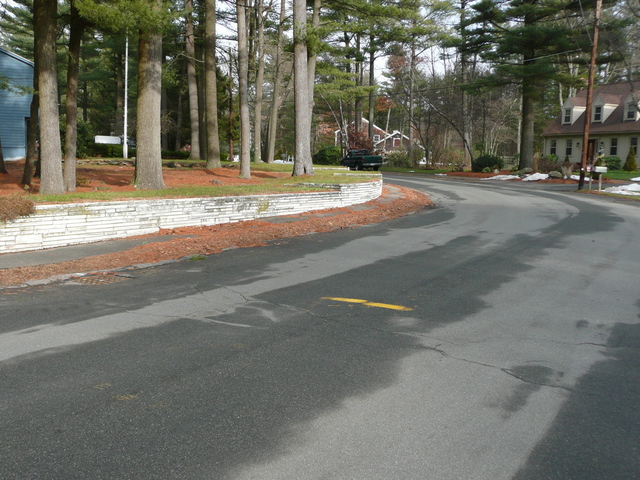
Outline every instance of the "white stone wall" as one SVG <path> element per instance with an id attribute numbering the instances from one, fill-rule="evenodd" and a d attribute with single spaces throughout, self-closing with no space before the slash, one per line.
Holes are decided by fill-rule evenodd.
<path id="1" fill-rule="evenodd" d="M 275 216 L 296 214 L 315 210 L 348 206 L 366 202 L 379 197 L 382 190 L 382 180 L 372 182 L 335 185 L 332 191 L 313 192 L 294 194 L 260 195 L 236 197 L 216 197 L 117 201 L 111 202 L 38 205 L 34 215 L 0 224 L 0 253 L 6 253 L 49 248 L 154 233 L 160 229 L 187 226 L 201 226 L 235 222 Z"/>

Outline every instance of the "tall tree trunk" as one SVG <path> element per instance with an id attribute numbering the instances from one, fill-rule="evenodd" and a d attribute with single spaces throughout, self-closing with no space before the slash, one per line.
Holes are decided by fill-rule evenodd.
<path id="1" fill-rule="evenodd" d="M 137 189 L 165 189 L 162 173 L 161 146 L 161 106 L 162 62 L 162 38 L 161 34 L 141 30 L 139 47 L 138 88 L 137 113 L 137 142 L 135 178 L 134 182 Z M 161 3 L 157 1 L 153 4 L 156 9 L 160 9 Z"/>
<path id="2" fill-rule="evenodd" d="M 238 67 L 240 126 L 240 178 L 250 178 L 250 155 L 251 131 L 248 96 L 248 52 L 247 35 L 246 12 L 245 0 L 237 0 L 236 5 L 238 32 Z"/>
<path id="3" fill-rule="evenodd" d="M 409 159 L 413 166 L 414 161 L 413 156 L 413 137 L 414 115 L 414 109 L 415 71 L 415 62 L 416 58 L 415 47 L 415 43 L 412 41 L 411 48 L 411 52 L 409 76 L 410 76 L 409 83 L 409 111 L 408 134 L 408 146 L 407 151 Z"/>
<path id="4" fill-rule="evenodd" d="M 472 125 L 470 117 L 470 97 L 463 87 L 461 90 L 461 129 L 463 134 L 464 156 L 464 166 L 470 168 L 473 160 L 472 147 Z M 462 85 L 466 85 L 470 82 L 468 53 L 463 51 L 460 56 L 461 74 Z M 461 35 L 463 43 L 466 47 L 466 35 L 467 35 L 465 23 L 466 17 L 467 0 L 461 0 L 460 5 L 460 21 Z"/>
<path id="5" fill-rule="evenodd" d="M 75 4 L 72 1 L 70 9 L 70 23 L 69 54 L 67 76 L 67 81 L 66 104 L 65 106 L 66 116 L 65 149 L 64 171 L 63 173 L 65 190 L 71 192 L 76 190 L 76 163 L 77 139 L 78 80 L 81 42 L 85 27 L 85 23 L 80 16 Z"/>
<path id="6" fill-rule="evenodd" d="M 318 42 L 317 38 L 310 42 L 313 46 L 309 48 L 307 53 L 308 57 L 307 66 L 308 71 L 307 75 L 308 87 L 308 126 L 311 134 L 313 114 L 315 104 L 314 99 L 315 75 L 317 60 L 317 52 L 315 46 Z M 311 24 L 314 32 L 314 36 L 316 36 L 320 23 L 320 12 L 322 0 L 313 0 L 313 7 L 312 20 Z M 311 172 L 313 168 L 310 162 Z M 311 139 L 310 141 L 310 148 L 311 146 Z"/>
<path id="7" fill-rule="evenodd" d="M 187 59 L 187 72 L 189 99 L 189 113 L 191 128 L 191 145 L 190 158 L 195 160 L 201 158 L 200 145 L 200 128 L 198 108 L 198 92 L 196 72 L 195 42 L 193 22 L 193 4 L 192 0 L 185 0 L 186 21 L 185 36 L 185 48 Z"/>
<path id="8" fill-rule="evenodd" d="M 119 136 L 124 134 L 124 61 L 125 61 L 123 53 L 119 52 L 116 55 L 115 63 L 116 75 L 116 114 L 114 124 L 114 133 Z"/>
<path id="9" fill-rule="evenodd" d="M 39 126 L 39 122 L 38 118 L 39 108 L 38 77 L 38 63 L 35 61 L 34 68 L 33 86 L 34 90 L 30 107 L 30 113 L 27 136 L 27 149 L 25 165 L 21 182 L 24 185 L 31 185 L 32 180 L 39 153 L 38 140 L 39 136 L 38 132 Z M 34 36 L 34 51 L 38 51 L 38 38 Z M 35 22 L 34 27 L 35 30 Z"/>
<path id="10" fill-rule="evenodd" d="M 40 186 L 40 194 L 64 194 L 64 189 L 59 121 L 57 75 L 56 70 L 57 0 L 35 0 L 34 5 L 36 20 L 36 27 L 35 36 L 39 37 L 38 46 L 35 56 L 38 67 L 38 80 L 40 96 L 41 179 Z"/>
<path id="11" fill-rule="evenodd" d="M 262 162 L 262 122 L 263 84 L 265 63 L 264 56 L 264 27 L 263 0 L 256 0 L 256 16 L 258 24 L 258 33 L 257 54 L 258 60 L 256 76 L 256 99 L 255 110 L 254 133 L 254 163 Z"/>
<path id="12" fill-rule="evenodd" d="M 356 33 L 356 54 L 357 56 L 355 64 L 356 83 L 356 87 L 362 87 L 363 83 L 363 63 L 361 59 L 361 37 L 359 33 Z M 355 131 L 360 133 L 362 128 L 362 117 L 363 109 L 362 105 L 363 101 L 361 96 L 358 94 L 355 100 Z"/>
<path id="13" fill-rule="evenodd" d="M 174 145 L 174 150 L 179 151 L 182 147 L 183 141 L 182 136 L 183 114 L 183 93 L 182 89 L 179 89 L 178 98 L 177 112 L 176 123 L 176 133 Z"/>
<path id="14" fill-rule="evenodd" d="M 234 126 L 233 89 L 233 53 L 231 47 L 229 50 L 229 107 L 228 130 L 228 139 L 229 157 L 229 161 L 234 161 L 234 138 L 233 134 Z"/>
<path id="15" fill-rule="evenodd" d="M 534 100 L 531 91 L 534 87 L 530 85 L 531 81 L 524 78 L 522 86 L 522 126 L 520 146 L 520 169 L 527 168 L 531 168 L 533 164 L 534 127 L 535 109 Z"/>
<path id="16" fill-rule="evenodd" d="M 371 34 L 369 41 L 370 52 L 369 63 L 369 86 L 371 89 L 369 95 L 368 118 L 368 135 L 373 149 L 375 150 L 375 146 L 373 141 L 374 137 L 375 104 L 375 93 L 372 87 L 375 85 L 375 59 L 374 36 Z"/>
<path id="17" fill-rule="evenodd" d="M 218 118 L 217 91 L 217 65 L 215 53 L 216 45 L 216 0 L 206 0 L 205 23 L 205 70 L 206 126 L 207 148 L 207 168 L 209 169 L 221 167 Z"/>
<path id="18" fill-rule="evenodd" d="M 274 81 L 272 102 L 269 117 L 268 132 L 267 155 L 267 162 L 272 163 L 275 158 L 275 148 L 277 132 L 278 111 L 281 104 L 282 76 L 283 77 L 282 61 L 284 30 L 285 7 L 286 5 L 285 0 L 280 0 L 280 20 L 278 28 L 278 32 L 276 52 L 275 76 Z"/>
<path id="19" fill-rule="evenodd" d="M 534 129 L 535 111 L 534 97 L 536 93 L 536 81 L 530 77 L 524 77 L 521 84 L 522 92 L 522 126 L 520 144 L 520 169 L 533 167 L 533 162 Z M 534 50 L 523 54 L 522 65 L 533 65 L 536 61 L 536 55 Z M 534 24 L 531 14 L 525 14 L 524 21 L 525 26 Z M 535 3 L 531 0 L 528 0 L 527 3 Z"/>
<path id="20" fill-rule="evenodd" d="M 197 76 L 198 104 L 198 113 L 199 125 L 202 127 L 199 129 L 200 135 L 199 134 L 200 145 L 200 159 L 207 159 L 207 133 L 206 112 L 207 108 L 206 103 L 206 68 L 196 70 Z M 196 49 L 196 54 L 199 58 L 202 65 L 205 63 L 204 52 L 204 48 Z"/>
<path id="21" fill-rule="evenodd" d="M 313 169 L 311 157 L 310 134 L 311 121 L 309 107 L 309 91 L 307 45 L 306 0 L 293 0 L 294 53 L 294 85 L 295 137 L 296 141 L 293 176 L 308 174 L 313 174 Z"/>
<path id="22" fill-rule="evenodd" d="M 7 174 L 8 172 L 6 168 L 3 154 L 2 149 L 2 140 L 0 136 L 0 174 Z"/>
<path id="23" fill-rule="evenodd" d="M 168 112 L 169 111 L 168 102 L 168 97 L 167 90 L 164 86 L 161 90 L 161 150 L 169 150 L 169 140 L 170 120 Z M 162 63 L 166 63 L 164 57 Z"/>

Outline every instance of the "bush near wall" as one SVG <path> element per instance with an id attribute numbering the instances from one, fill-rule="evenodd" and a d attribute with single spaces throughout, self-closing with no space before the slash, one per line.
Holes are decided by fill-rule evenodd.
<path id="1" fill-rule="evenodd" d="M 394 151 L 386 153 L 385 158 L 386 165 L 390 167 L 403 168 L 412 168 L 413 166 L 411 160 L 408 155 L 406 151 Z"/>
<path id="2" fill-rule="evenodd" d="M 538 161 L 538 172 L 543 173 L 549 173 L 552 171 L 561 172 L 562 165 L 558 161 L 558 157 L 555 155 L 548 155 L 541 157 Z"/>
<path id="3" fill-rule="evenodd" d="M 616 171 L 621 169 L 622 161 L 619 156 L 606 156 L 602 159 L 602 162 L 608 169 L 612 170 L 616 170 Z"/>
<path id="4" fill-rule="evenodd" d="M 5 222 L 19 218 L 29 216 L 35 212 L 35 206 L 33 202 L 26 198 L 12 195 L 10 196 L 6 196 L 0 197 L 0 222 Z"/>
<path id="5" fill-rule="evenodd" d="M 326 146 L 321 149 L 315 154 L 314 154 L 312 159 L 314 164 L 321 165 L 339 165 L 340 161 L 342 157 L 341 153 L 341 149 L 337 146 Z"/>
<path id="6" fill-rule="evenodd" d="M 491 172 L 496 168 L 500 170 L 504 165 L 502 158 L 494 155 L 482 155 L 474 160 L 472 163 L 472 172 L 483 172 L 484 168 L 489 168 Z"/>

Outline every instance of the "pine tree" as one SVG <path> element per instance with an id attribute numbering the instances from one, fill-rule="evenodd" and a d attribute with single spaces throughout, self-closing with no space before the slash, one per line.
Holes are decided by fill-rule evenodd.
<path id="1" fill-rule="evenodd" d="M 521 0 L 506 3 L 498 0 L 483 0 L 472 6 L 476 13 L 462 26 L 466 29 L 465 44 L 459 46 L 466 53 L 476 53 L 493 65 L 493 74 L 476 83 L 475 87 L 491 87 L 502 84 L 514 83 L 520 86 L 522 98 L 522 129 L 520 141 L 520 168 L 532 167 L 534 136 L 535 102 L 540 99 L 541 89 L 550 82 L 570 83 L 576 81 L 559 68 L 560 62 L 565 60 L 568 54 L 587 50 L 590 46 L 583 26 L 565 21 L 574 13 L 565 3 L 548 0 Z"/>
<path id="2" fill-rule="evenodd" d="M 626 159 L 623 169 L 625 171 L 632 172 L 637 170 L 637 166 L 636 157 L 635 147 L 632 147 L 629 152 Z"/>

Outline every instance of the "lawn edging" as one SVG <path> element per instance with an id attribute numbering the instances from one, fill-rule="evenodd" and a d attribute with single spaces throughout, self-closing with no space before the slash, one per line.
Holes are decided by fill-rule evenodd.
<path id="1" fill-rule="evenodd" d="M 122 201 L 37 205 L 35 213 L 30 216 L 0 223 L 0 254 L 50 248 L 155 233 L 162 229 L 195 226 L 205 226 L 243 221 L 269 217 L 298 214 L 316 210 L 349 206 L 377 199 L 382 193 L 382 179 L 371 182 L 329 185 L 332 190 L 326 191 L 298 193 L 219 197 L 141 199 Z"/>

